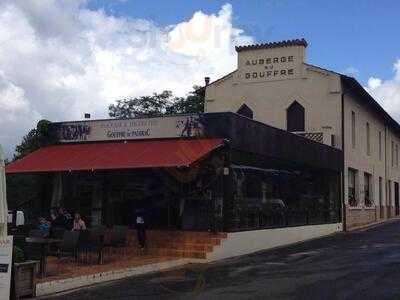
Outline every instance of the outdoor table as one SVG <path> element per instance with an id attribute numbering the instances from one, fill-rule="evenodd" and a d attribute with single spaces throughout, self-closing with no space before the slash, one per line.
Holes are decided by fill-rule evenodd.
<path id="1" fill-rule="evenodd" d="M 40 275 L 42 278 L 45 277 L 46 273 L 47 256 L 47 252 L 50 245 L 59 243 L 62 241 L 59 239 L 43 238 L 37 237 L 28 237 L 25 239 L 26 243 L 37 244 L 39 244 L 41 247 L 40 269 Z"/>

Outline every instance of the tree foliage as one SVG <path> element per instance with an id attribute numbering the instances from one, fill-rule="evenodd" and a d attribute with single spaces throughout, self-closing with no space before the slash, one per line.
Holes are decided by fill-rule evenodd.
<path id="1" fill-rule="evenodd" d="M 196 93 L 198 87 L 194 86 L 194 90 L 185 97 L 175 97 L 171 91 L 164 91 L 160 93 L 154 93 L 151 95 L 145 96 L 124 98 L 116 101 L 116 104 L 111 104 L 109 107 L 109 117 L 124 119 L 138 117 L 154 117 L 166 115 L 178 114 L 201 113 L 204 111 L 204 98 Z"/>
<path id="2" fill-rule="evenodd" d="M 36 128 L 30 130 L 23 138 L 20 144 L 16 146 L 14 156 L 14 160 L 19 159 L 32 152 L 49 143 L 48 132 L 48 126 L 50 122 L 46 120 L 41 120 L 38 124 Z"/>
<path id="3" fill-rule="evenodd" d="M 7 174 L 7 194 L 8 204 L 10 209 L 18 209 L 27 208 L 30 214 L 34 214 L 40 208 L 36 204 L 40 203 L 41 199 L 41 190 L 37 187 L 41 186 L 43 179 L 41 175 L 35 174 Z M 13 160 L 17 160 L 51 142 L 48 135 L 48 129 L 50 122 L 46 120 L 40 120 L 36 128 L 30 130 L 23 138 L 21 143 L 16 146 Z"/>

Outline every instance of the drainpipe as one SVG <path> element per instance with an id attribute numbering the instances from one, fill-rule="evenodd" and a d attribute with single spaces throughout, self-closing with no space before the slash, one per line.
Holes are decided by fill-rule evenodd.
<path id="1" fill-rule="evenodd" d="M 385 123 L 384 145 L 385 145 L 384 149 L 385 153 L 385 168 L 384 166 L 385 174 L 384 182 L 385 192 L 386 212 L 386 219 L 389 219 L 390 203 L 391 197 L 391 192 L 390 190 L 391 186 L 389 185 L 387 167 L 387 127 Z"/>
<path id="2" fill-rule="evenodd" d="M 342 83 L 341 104 L 341 118 L 342 144 L 342 150 L 343 166 L 341 180 L 342 191 L 341 194 L 342 210 L 343 230 L 343 231 L 347 231 L 347 213 L 345 201 L 345 180 L 344 176 L 345 172 L 345 131 L 344 127 L 345 123 L 344 118 L 344 97 L 347 91 L 346 92 L 343 88 L 343 81 Z"/>
<path id="3" fill-rule="evenodd" d="M 224 142 L 224 157 L 222 177 L 222 192 L 223 190 L 222 214 L 221 219 L 222 223 L 220 226 L 224 232 L 230 231 L 231 227 L 232 218 L 231 213 L 232 199 L 232 186 L 231 182 L 232 178 L 231 162 L 232 162 L 231 144 L 229 140 L 225 139 Z"/>

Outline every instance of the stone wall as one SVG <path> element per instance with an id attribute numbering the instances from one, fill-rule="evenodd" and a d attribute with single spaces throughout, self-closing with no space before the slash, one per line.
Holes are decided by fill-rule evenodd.
<path id="1" fill-rule="evenodd" d="M 347 208 L 346 220 L 347 230 L 351 229 L 355 227 L 365 225 L 377 221 L 379 216 L 374 208 L 368 209 L 363 208 L 357 209 L 351 208 Z"/>

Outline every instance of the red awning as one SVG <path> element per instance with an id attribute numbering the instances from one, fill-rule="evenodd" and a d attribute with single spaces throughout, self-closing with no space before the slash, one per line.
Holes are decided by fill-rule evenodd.
<path id="1" fill-rule="evenodd" d="M 66 144 L 47 146 L 29 154 L 23 158 L 12 163 L 6 166 L 6 173 L 12 173 L 54 172 L 59 171 L 94 170 L 119 169 L 146 168 L 188 166 L 222 144 L 222 139 L 194 139 L 190 140 L 180 139 L 171 139 L 167 140 L 147 140 L 120 142 L 90 143 L 84 144 Z"/>

